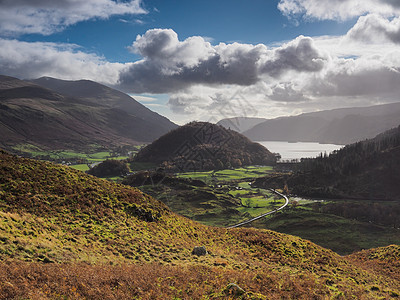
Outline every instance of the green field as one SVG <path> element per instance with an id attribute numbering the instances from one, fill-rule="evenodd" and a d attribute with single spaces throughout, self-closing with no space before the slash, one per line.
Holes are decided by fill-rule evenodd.
<path id="1" fill-rule="evenodd" d="M 237 209 L 242 213 L 247 213 L 252 217 L 256 217 L 260 215 L 276 209 L 283 205 L 285 202 L 285 200 L 281 198 L 276 198 L 274 199 L 268 199 L 265 204 L 265 202 L 264 201 L 263 206 L 258 206 L 248 207 L 245 205 Z"/>
<path id="2" fill-rule="evenodd" d="M 234 169 L 228 169 L 215 171 L 197 172 L 191 172 L 181 173 L 177 174 L 177 176 L 185 178 L 197 179 L 205 181 L 207 183 L 225 181 L 242 180 L 255 178 L 264 176 L 273 170 L 273 166 L 248 166 L 250 167 L 245 167 Z"/>
<path id="3" fill-rule="evenodd" d="M 267 173 L 272 171 L 272 167 L 268 166 L 253 166 L 251 167 L 203 172 L 191 172 L 176 174 L 176 178 L 201 180 L 208 185 L 204 187 L 194 186 L 190 185 L 190 181 L 182 181 L 176 184 L 164 185 L 144 186 L 140 188 L 145 192 L 149 193 L 166 204 L 174 211 L 178 213 L 207 225 L 218 226 L 224 226 L 233 225 L 273 210 L 284 204 L 284 200 L 269 190 L 254 188 L 248 183 L 255 177 L 263 176 Z"/>
<path id="4" fill-rule="evenodd" d="M 317 244 L 330 249 L 342 255 L 349 254 L 356 251 L 395 244 L 400 244 L 400 237 L 398 229 L 390 228 L 373 224 L 340 217 L 335 215 L 318 213 L 300 208 L 285 210 L 259 221 L 254 222 L 253 227 L 269 229 L 280 232 L 298 236 L 309 240 Z"/>
<path id="5" fill-rule="evenodd" d="M 69 166 L 71 167 L 78 170 L 85 172 L 85 171 L 89 170 L 89 168 L 87 164 L 75 164 L 77 165 L 73 165 Z"/>
<path id="6" fill-rule="evenodd" d="M 131 156 L 126 155 L 122 155 L 112 150 L 101 150 L 98 145 L 92 145 L 87 149 L 93 149 L 86 152 L 86 153 L 69 150 L 44 150 L 29 144 L 25 144 L 21 145 L 14 146 L 15 151 L 23 156 L 31 157 L 37 159 L 50 161 L 58 163 L 66 164 L 78 170 L 85 171 L 89 170 L 89 165 L 94 163 L 101 162 L 107 159 L 113 159 L 122 160 L 127 159 Z M 140 150 L 143 145 L 131 146 L 128 151 L 133 155 Z M 133 168 L 132 170 L 137 170 L 137 168 Z"/>

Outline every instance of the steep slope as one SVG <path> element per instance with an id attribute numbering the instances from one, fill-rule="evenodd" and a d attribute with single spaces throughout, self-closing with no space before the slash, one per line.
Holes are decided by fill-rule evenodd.
<path id="1" fill-rule="evenodd" d="M 276 160 L 274 155 L 261 145 L 257 143 L 252 142 L 241 134 L 218 125 L 204 122 L 191 122 L 166 134 L 144 148 L 136 155 L 135 160 L 141 162 L 150 162 L 158 164 L 163 164 L 164 169 L 174 171 L 208 170 L 251 165 L 267 165 L 274 164 Z"/>
<path id="2" fill-rule="evenodd" d="M 165 124 L 155 124 L 154 120 L 150 121 L 141 116 L 139 117 L 128 113 L 126 109 L 111 106 L 106 103 L 107 96 L 96 104 L 94 98 L 90 101 L 84 98 L 76 98 L 64 95 L 32 83 L 1 75 L 0 80 L 0 146 L 7 149 L 19 144 L 32 144 L 42 148 L 59 149 L 84 150 L 94 144 L 111 148 L 119 145 L 149 142 L 160 136 L 175 126 L 172 122 L 169 127 Z M 103 95 L 99 87 L 99 94 Z M 118 98 L 114 103 L 119 103 Z M 160 119 L 166 121 L 161 116 Z M 133 99 L 127 96 L 135 103 Z"/>
<path id="3" fill-rule="evenodd" d="M 390 245 L 390 246 L 372 249 L 364 250 L 353 254 L 348 257 L 354 264 L 362 266 L 378 272 L 399 281 L 400 279 L 400 273 L 397 271 L 400 267 L 400 245 Z"/>
<path id="4" fill-rule="evenodd" d="M 382 273 L 377 276 L 373 267 L 353 264 L 347 259 L 299 238 L 264 230 L 215 228 L 204 226 L 174 214 L 159 202 L 133 188 L 114 184 L 65 167 L 43 162 L 19 158 L 0 151 L 0 295 L 4 298 L 33 298 L 37 299 L 78 298 L 122 299 L 126 298 L 155 299 L 189 298 L 193 299 L 208 298 L 220 299 L 237 297 L 257 299 L 342 298 L 370 299 L 383 298 L 399 295 L 399 280 Z M 191 255 L 193 246 L 205 245 L 209 253 L 204 256 Z"/>
<path id="5" fill-rule="evenodd" d="M 44 77 L 31 81 L 37 84 L 67 96 L 85 100 L 85 102 L 89 102 L 98 105 L 102 105 L 124 111 L 130 115 L 140 118 L 145 123 L 150 125 L 147 130 L 148 138 L 146 141 L 151 141 L 165 133 L 177 127 L 177 125 L 173 123 L 165 117 L 160 115 L 157 113 L 152 111 L 128 95 L 124 93 L 93 81 L 88 80 L 70 81 L 57 79 L 49 77 Z"/>
<path id="6" fill-rule="evenodd" d="M 244 135 L 255 141 L 288 141 L 311 142 L 342 144 L 347 144 L 356 142 L 367 138 L 371 138 L 384 131 L 397 126 L 400 122 L 400 103 L 387 104 L 368 107 L 338 109 L 302 114 L 297 116 L 280 118 L 267 120 L 243 132 Z"/>

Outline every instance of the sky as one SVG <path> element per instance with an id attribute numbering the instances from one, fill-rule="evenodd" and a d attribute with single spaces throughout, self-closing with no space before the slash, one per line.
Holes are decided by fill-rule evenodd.
<path id="1" fill-rule="evenodd" d="M 12 76 L 22 79 L 31 79 L 47 76 L 68 80 L 89 79 L 126 92 L 146 106 L 179 124 L 195 120 L 215 122 L 223 118 L 239 116 L 271 118 L 313 111 L 343 107 L 366 106 L 400 101 L 400 0 L 203 0 L 199 1 L 175 0 L 0 0 L 0 74 Z"/>

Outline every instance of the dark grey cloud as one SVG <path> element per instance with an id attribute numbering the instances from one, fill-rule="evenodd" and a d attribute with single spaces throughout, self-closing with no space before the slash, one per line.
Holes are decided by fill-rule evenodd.
<path id="1" fill-rule="evenodd" d="M 0 0 L 0 34 L 10 36 L 29 33 L 37 33 L 47 35 L 61 30 L 68 26 L 79 22 L 96 18 L 107 18 L 113 15 L 138 14 L 142 14 L 147 12 L 141 7 L 141 0 L 133 0 L 125 2 L 110 0 Z"/>
<path id="2" fill-rule="evenodd" d="M 285 83 L 280 83 L 273 86 L 272 89 L 272 94 L 268 96 L 272 100 L 282 102 L 300 102 L 309 101 L 310 99 L 304 96 L 303 92 L 300 90 L 295 89 L 292 82 L 283 82 Z"/>
<path id="3" fill-rule="evenodd" d="M 400 8 L 400 1 L 396 0 L 383 0 L 382 2 L 390 5 L 396 8 Z"/>
<path id="4" fill-rule="evenodd" d="M 315 72 L 319 71 L 323 68 L 327 58 L 316 49 L 311 38 L 301 36 L 289 44 L 285 47 L 280 48 L 275 51 L 273 59 L 268 60 L 261 69 L 261 71 L 275 77 L 281 75 L 283 72 L 293 70 L 299 72 Z"/>
<path id="5" fill-rule="evenodd" d="M 269 49 L 264 45 L 254 45 L 234 43 L 230 44 L 221 44 L 214 46 L 200 37 L 192 37 L 180 42 L 176 33 L 170 29 L 153 29 L 138 37 L 131 47 L 133 51 L 141 55 L 143 59 L 133 64 L 120 75 L 120 85 L 125 90 L 137 93 L 162 93 L 175 92 L 193 85 L 200 84 L 212 86 L 226 84 L 246 86 L 252 85 L 267 76 L 276 78 L 288 71 L 303 72 L 315 72 L 321 70 L 327 58 L 318 51 L 314 46 L 311 38 L 303 37 L 302 36 L 291 42 L 275 49 Z"/>

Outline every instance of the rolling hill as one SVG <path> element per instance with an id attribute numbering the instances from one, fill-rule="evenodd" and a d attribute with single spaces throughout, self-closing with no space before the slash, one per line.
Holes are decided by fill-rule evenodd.
<path id="1" fill-rule="evenodd" d="M 0 294 L 3 299 L 28 299 L 81 298 L 124 299 L 128 298 L 147 299 L 199 299 L 203 298 L 214 299 L 306 299 L 345 298 L 370 299 L 399 297 L 399 277 L 392 277 L 393 273 L 398 274 L 398 264 L 392 264 L 393 259 L 398 259 L 399 246 L 391 246 L 348 257 L 343 257 L 303 239 L 266 230 L 213 228 L 196 223 L 173 213 L 161 203 L 135 189 L 105 181 L 64 166 L 22 158 L 0 151 Z M 206 255 L 200 256 L 193 253 L 194 246 L 204 246 L 207 250 Z"/>
<path id="2" fill-rule="evenodd" d="M 270 165 L 276 162 L 275 156 L 260 144 L 251 142 L 249 139 L 233 130 L 226 129 L 221 126 L 205 122 L 191 122 L 172 131 L 164 135 L 138 152 L 134 159 L 136 162 L 150 162 L 161 166 L 168 171 L 194 171 L 220 169 L 245 166 L 250 165 Z"/>
<path id="3" fill-rule="evenodd" d="M 308 142 L 330 143 L 343 145 L 374 137 L 378 134 L 400 124 L 400 103 L 395 103 L 366 107 L 346 108 L 307 113 L 296 116 L 278 118 L 265 120 L 242 132 L 246 136 L 254 141 L 275 141 Z M 221 120 L 221 125 L 232 123 Z M 245 124 L 245 119 L 239 118 L 239 121 Z"/>
<path id="4" fill-rule="evenodd" d="M 29 82 L 6 76 L 0 76 L 0 146 L 10 150 L 17 145 L 31 144 L 40 148 L 55 149 L 85 150 L 94 145 L 112 148 L 121 145 L 150 142 L 177 126 L 165 118 L 149 110 L 127 95 L 94 82 L 86 81 L 69 82 L 47 78 L 43 78 L 33 82 Z M 35 83 L 48 83 L 47 86 L 53 85 L 58 91 L 41 86 Z"/>

